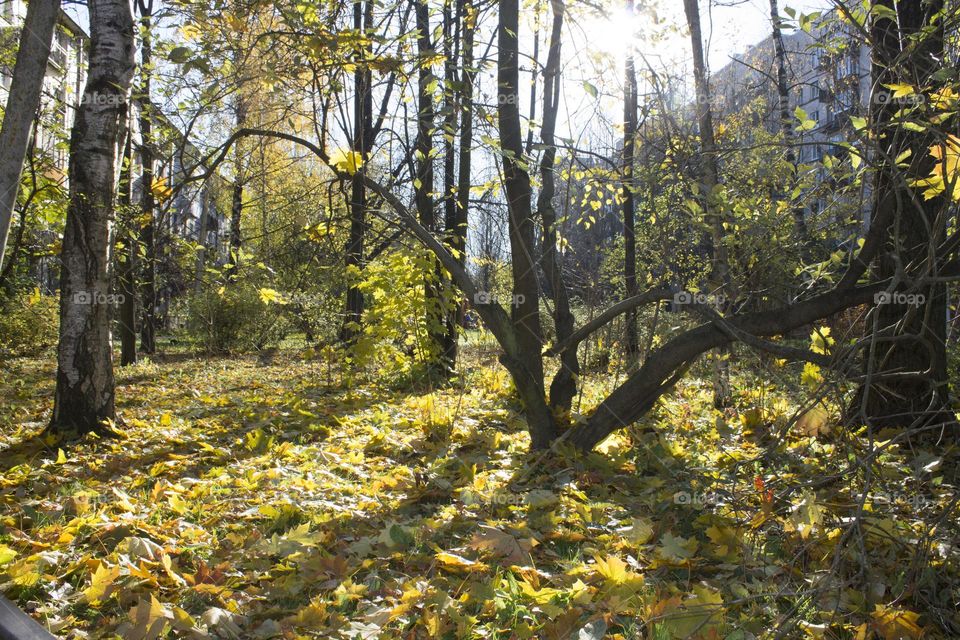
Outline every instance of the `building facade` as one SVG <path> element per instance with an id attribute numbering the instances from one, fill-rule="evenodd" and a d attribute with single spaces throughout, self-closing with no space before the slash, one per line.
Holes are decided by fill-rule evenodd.
<path id="1" fill-rule="evenodd" d="M 160 203 L 157 217 L 160 234 L 202 244 L 210 261 L 225 260 L 228 219 L 216 205 L 217 176 L 208 181 L 182 185 L 185 175 L 200 159 L 200 153 L 156 106 L 149 106 L 154 115 L 156 135 L 151 144 L 157 159 L 156 177 L 173 190 L 173 197 Z M 61 10 L 58 28 L 55 32 L 42 93 L 40 113 L 35 125 L 33 152 L 33 161 L 47 179 L 66 187 L 69 157 L 69 136 L 85 86 L 89 37 L 85 30 L 67 13 Z M 25 0 L 0 0 L 0 104 L 6 104 L 26 8 Z M 138 161 L 143 142 L 138 126 L 144 103 L 135 99 L 132 103 L 128 122 L 134 158 L 133 175 L 143 174 Z M 56 287 L 56 265 L 45 264 L 38 275 L 49 290 Z M 142 181 L 135 176 L 133 183 L 134 203 L 139 197 Z"/>

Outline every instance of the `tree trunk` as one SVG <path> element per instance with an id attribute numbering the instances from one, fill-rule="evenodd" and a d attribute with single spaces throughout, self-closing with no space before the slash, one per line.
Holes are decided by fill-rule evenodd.
<path id="1" fill-rule="evenodd" d="M 23 244 L 27 226 L 27 215 L 34 199 L 39 191 L 37 176 L 37 167 L 34 155 L 37 140 L 38 130 L 35 122 L 32 128 L 32 135 L 26 153 L 26 158 L 29 162 L 30 172 L 31 189 L 20 208 L 20 220 L 12 249 L 8 256 L 7 264 L 0 271 L 0 291 L 4 291 L 9 294 L 13 294 L 13 286 L 8 287 L 9 280 L 14 271 L 23 249 Z"/>
<path id="2" fill-rule="evenodd" d="M 130 85 L 134 69 L 134 26 L 129 3 L 122 0 L 89 0 L 91 35 L 89 75 L 71 137 L 69 171 L 70 197 L 61 254 L 60 330 L 57 378 L 54 407 L 49 429 L 54 432 L 74 432 L 107 431 L 106 422 L 115 418 L 114 383 L 110 334 L 110 238 L 115 206 L 119 147 L 128 106 Z"/>
<path id="3" fill-rule="evenodd" d="M 135 325 L 136 291 L 135 275 L 136 271 L 137 239 L 133 230 L 138 216 L 134 214 L 132 197 L 133 179 L 133 156 L 131 135 L 128 134 L 124 152 L 123 163 L 119 185 L 119 202 L 123 219 L 121 251 L 117 257 L 118 272 L 117 277 L 117 287 L 120 293 L 119 304 L 119 319 L 118 326 L 121 345 L 121 366 L 135 364 L 137 360 L 136 329 Z"/>
<path id="4" fill-rule="evenodd" d="M 455 249 L 457 229 L 457 184 L 455 139 L 457 126 L 458 95 L 462 92 L 456 72 L 457 52 L 461 27 L 464 19 L 462 2 L 458 3 L 456 16 L 452 16 L 452 0 L 445 0 L 443 14 L 444 92 L 443 115 L 444 159 L 443 197 L 444 211 L 444 228 L 449 248 Z M 442 281 L 444 304 L 444 330 L 442 340 L 442 362 L 446 371 L 453 374 L 456 362 L 458 349 L 458 321 L 460 313 L 459 294 L 445 273 Z"/>
<path id="5" fill-rule="evenodd" d="M 777 90 L 781 132 L 785 149 L 785 158 L 795 175 L 797 161 L 795 147 L 795 137 L 790 106 L 786 53 L 782 35 L 779 11 L 778 0 L 770 0 L 770 13 L 772 24 L 772 37 L 774 46 L 777 70 Z M 809 240 L 803 207 L 795 206 L 792 210 L 796 239 L 802 246 L 806 246 Z"/>
<path id="6" fill-rule="evenodd" d="M 27 5 L 27 14 L 21 31 L 19 47 L 0 132 L 0 233 L 0 265 L 3 264 L 13 213 L 17 200 L 23 164 L 29 143 L 33 122 L 38 109 L 53 36 L 60 10 L 60 0 L 31 0 Z"/>
<path id="7" fill-rule="evenodd" d="M 157 307 L 157 281 L 158 245 L 156 235 L 156 204 L 153 190 L 155 167 L 153 148 L 153 106 L 151 102 L 152 49 L 151 28 L 152 1 L 138 0 L 143 34 L 141 44 L 141 63 L 142 85 L 139 90 L 140 116 L 139 121 L 141 138 L 140 155 L 142 170 L 140 197 L 141 218 L 143 222 L 140 240 L 145 252 L 143 264 L 141 336 L 141 351 L 146 354 L 156 353 Z"/>
<path id="8" fill-rule="evenodd" d="M 867 382 L 858 390 L 851 410 L 871 427 L 920 427 L 948 423 L 956 438 L 956 420 L 950 408 L 946 352 L 947 285 L 942 282 L 916 288 L 910 281 L 941 276 L 943 266 L 934 250 L 945 240 L 950 204 L 944 194 L 927 199 L 919 193 L 911 194 L 904 185 L 931 175 L 936 165 L 928 150 L 939 142 L 936 131 L 913 131 L 903 126 L 896 114 L 904 106 L 895 100 L 875 101 L 872 122 L 883 153 L 878 154 L 879 167 L 875 183 L 874 224 L 891 221 L 885 231 L 888 238 L 875 270 L 877 277 L 904 281 L 891 293 L 880 296 L 867 321 L 869 345 L 864 365 Z M 933 75 L 940 70 L 944 52 L 943 24 L 931 19 L 944 8 L 942 0 L 933 2 L 885 0 L 882 4 L 897 11 L 899 26 L 890 20 L 875 17 L 872 27 L 874 42 L 873 85 L 882 91 L 885 86 L 900 83 L 923 86 L 938 84 Z M 909 152 L 910 164 L 902 172 L 889 161 Z"/>
<path id="9" fill-rule="evenodd" d="M 431 37 L 428 4 L 422 0 L 414 0 L 417 33 L 418 67 L 418 94 L 417 135 L 415 145 L 416 173 L 414 186 L 416 206 L 420 222 L 424 227 L 432 232 L 437 232 L 435 206 L 433 195 L 434 188 L 433 135 L 435 112 L 431 85 L 435 79 L 428 64 L 434 53 Z M 444 340 L 444 320 L 440 286 L 437 277 L 440 271 L 439 267 L 424 279 L 425 317 L 427 339 L 426 358 L 432 365 L 442 362 Z"/>
<path id="10" fill-rule="evenodd" d="M 238 146 L 234 158 L 234 177 L 231 192 L 231 215 L 229 233 L 229 260 L 225 274 L 228 281 L 233 281 L 236 277 L 240 259 L 240 252 L 242 245 L 242 232 L 243 202 L 246 178 L 242 152 Z M 247 105 L 243 96 L 237 95 L 235 106 L 235 125 L 239 129 L 246 125 Z"/>
<path id="11" fill-rule="evenodd" d="M 351 178 L 351 188 L 349 205 L 350 219 L 350 228 L 345 261 L 348 277 L 352 279 L 362 270 L 365 233 L 366 229 L 366 189 L 364 181 L 365 166 L 373 129 L 372 118 L 372 79 L 369 67 L 365 62 L 365 51 L 358 51 L 354 79 L 354 130 L 353 151 L 360 154 L 363 162 Z M 360 330 L 364 305 L 363 295 L 356 283 L 351 281 L 347 289 L 345 315 L 340 335 L 341 342 L 352 344 Z M 358 32 L 372 30 L 372 1 L 354 0 L 354 29 Z"/>
<path id="12" fill-rule="evenodd" d="M 529 175 L 524 167 L 518 91 L 519 78 L 518 49 L 519 11 L 518 0 L 500 0 L 498 35 L 498 122 L 503 159 L 504 181 L 508 207 L 508 223 L 513 281 L 513 299 L 511 303 L 512 344 L 505 347 L 504 365 L 510 370 L 525 407 L 533 449 L 547 448 L 557 435 L 556 425 L 545 399 L 542 353 L 543 346 L 539 312 L 538 287 L 534 243 L 535 225 L 531 208 L 531 188 Z"/>
<path id="13" fill-rule="evenodd" d="M 462 43 L 460 79 L 461 123 L 458 156 L 456 198 L 453 219 L 446 225 L 450 240 L 450 247 L 456 260 L 461 267 L 466 266 L 466 242 L 469 214 L 471 178 L 471 159 L 473 139 L 473 85 L 475 74 L 473 57 L 474 53 L 474 36 L 476 16 L 476 9 L 470 0 L 458 0 L 461 15 Z M 456 309 L 451 311 L 452 318 L 448 319 L 448 326 L 453 335 L 447 357 L 450 362 L 455 362 L 457 349 L 456 326 L 462 322 L 464 305 L 462 304 Z"/>
<path id="14" fill-rule="evenodd" d="M 624 116 L 623 164 L 622 168 L 623 200 L 622 207 L 623 215 L 625 295 L 629 299 L 637 294 L 635 215 L 635 202 L 636 182 L 634 178 L 635 143 L 637 124 L 637 111 L 638 107 L 637 82 L 633 51 L 628 45 L 625 63 Z M 639 341 L 636 309 L 631 309 L 625 316 L 627 361 L 631 368 L 637 365 L 639 353 Z M 626 19 L 631 20 L 634 12 L 634 0 L 626 0 Z"/>
<path id="15" fill-rule="evenodd" d="M 719 171 L 712 116 L 710 87 L 707 77 L 701 30 L 698 0 L 684 0 L 684 6 L 691 37 L 696 91 L 697 113 L 701 143 L 702 200 L 711 230 L 709 249 L 712 259 L 710 279 L 712 290 L 719 293 L 721 313 L 726 313 L 732 303 L 732 293 L 722 215 L 716 202 Z M 729 366 L 729 352 L 722 348 L 714 356 L 714 407 L 721 408 L 729 406 L 732 401 Z"/>
<path id="16" fill-rule="evenodd" d="M 563 0 L 551 0 L 553 16 L 547 61 L 544 69 L 542 141 L 545 147 L 540 162 L 541 187 L 538 195 L 537 208 L 541 218 L 543 238 L 542 247 L 543 267 L 547 277 L 554 306 L 553 311 L 557 342 L 566 340 L 574 331 L 574 318 L 570 308 L 569 295 L 562 275 L 562 260 L 557 248 L 558 241 L 557 218 L 553 201 L 555 194 L 555 161 L 556 157 L 555 130 L 561 92 L 560 73 L 560 60 L 561 40 L 565 9 Z M 555 416 L 565 416 L 569 414 L 576 391 L 580 370 L 576 349 L 562 352 L 560 366 L 550 385 L 550 404 Z"/>
<path id="17" fill-rule="evenodd" d="M 201 211 L 197 241 L 199 247 L 197 253 L 194 282 L 194 291 L 198 293 L 201 289 L 206 263 L 207 240 L 209 220 L 210 215 L 209 210 L 211 206 L 208 187 L 201 187 Z"/>

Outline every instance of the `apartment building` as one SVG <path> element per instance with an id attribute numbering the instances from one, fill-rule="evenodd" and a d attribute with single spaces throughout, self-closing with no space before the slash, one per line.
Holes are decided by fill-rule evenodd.
<path id="1" fill-rule="evenodd" d="M 870 48 L 831 13 L 815 23 L 808 31 L 798 30 L 783 34 L 786 55 L 791 115 L 799 107 L 814 124 L 813 128 L 797 131 L 796 158 L 802 164 L 818 164 L 827 154 L 842 157 L 846 153 L 837 143 L 855 141 L 850 117 L 865 115 L 872 95 Z M 779 99 L 777 89 L 777 65 L 773 39 L 771 35 L 711 75 L 711 86 L 717 98 L 715 108 L 721 117 L 735 114 L 759 97 L 767 106 L 761 125 L 771 133 L 780 129 Z M 851 200 L 849 192 L 827 188 L 813 188 L 805 205 L 809 217 L 826 212 L 834 223 L 854 219 L 854 227 L 866 228 L 869 224 L 871 211 L 866 191 L 870 186 L 864 184 L 859 195 Z M 821 168 L 816 171 L 819 186 L 830 186 L 828 172 Z"/>
<path id="2" fill-rule="evenodd" d="M 52 180 L 66 184 L 70 133 L 86 80 L 88 34 L 67 12 L 61 11 L 53 42 L 42 94 L 40 116 L 37 123 L 35 152 L 42 160 L 42 171 Z M 216 190 L 215 179 L 206 184 L 198 183 L 176 190 L 170 201 L 162 203 L 159 221 L 167 234 L 206 245 L 208 256 L 225 256 L 228 219 L 217 207 L 212 192 Z M 157 176 L 173 187 L 181 182 L 185 171 L 198 161 L 200 153 L 158 108 L 153 107 L 156 130 L 162 132 L 153 143 L 154 151 L 158 158 Z M 22 25 L 26 14 L 26 2 L 22 0 L 0 0 L 0 104 L 6 104 Z M 142 104 L 134 101 L 130 116 L 130 129 L 135 150 L 142 144 L 138 126 Z M 141 180 L 135 179 L 133 187 L 135 200 L 141 187 Z M 206 237 L 200 238 L 201 228 Z"/>

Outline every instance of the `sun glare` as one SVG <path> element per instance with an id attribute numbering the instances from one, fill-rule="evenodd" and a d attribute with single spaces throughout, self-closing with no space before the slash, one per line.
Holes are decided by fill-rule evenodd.
<path id="1" fill-rule="evenodd" d="M 639 30 L 639 16 L 629 16 L 623 9 L 604 16 L 594 15 L 584 19 L 581 24 L 582 31 L 587 40 L 587 45 L 591 50 L 607 54 L 619 59 L 624 59 L 632 41 L 635 45 Z"/>

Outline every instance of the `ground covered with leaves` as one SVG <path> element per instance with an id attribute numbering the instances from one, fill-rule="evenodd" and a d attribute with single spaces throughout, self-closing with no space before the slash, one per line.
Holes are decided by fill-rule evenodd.
<path id="1" fill-rule="evenodd" d="M 57 635 L 70 638 L 657 638 L 959 638 L 957 574 L 956 453 L 947 446 L 922 448 L 833 429 L 831 407 L 795 407 L 782 390 L 741 375 L 737 408 L 720 414 L 709 407 L 709 385 L 694 377 L 684 382 L 642 423 L 609 440 L 588 457 L 564 449 L 533 455 L 506 374 L 487 360 L 471 363 L 463 377 L 444 389 L 387 389 L 375 376 L 350 378 L 322 356 L 290 350 L 272 360 L 169 358 L 120 370 L 117 394 L 126 439 L 58 442 L 40 436 L 52 398 L 53 365 L 48 359 L 7 361 L 0 387 L 3 450 L 0 454 L 0 589 Z"/>

